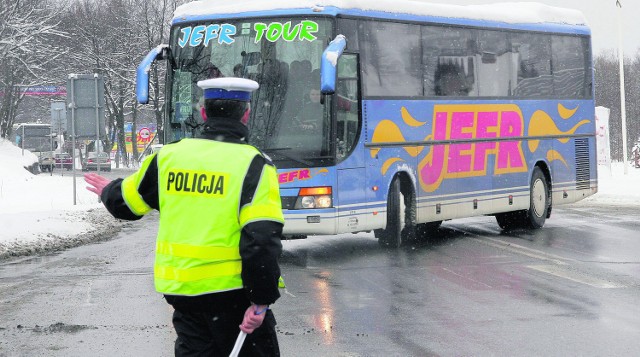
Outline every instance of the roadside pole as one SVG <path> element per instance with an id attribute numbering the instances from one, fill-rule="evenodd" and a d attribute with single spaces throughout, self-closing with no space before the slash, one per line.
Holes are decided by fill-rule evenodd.
<path id="1" fill-rule="evenodd" d="M 50 125 L 50 136 L 49 134 L 50 139 L 51 157 L 49 158 L 53 160 L 50 165 L 49 167 L 50 175 L 51 177 L 53 175 L 53 171 L 55 167 L 55 156 L 53 150 L 54 152 L 53 141 L 54 136 L 53 129 L 53 125 Z"/>
<path id="2" fill-rule="evenodd" d="M 99 174 L 101 169 L 100 164 L 100 122 L 99 109 L 100 107 L 98 91 L 98 74 L 96 73 L 94 74 L 95 92 L 95 102 L 96 136 L 96 153 L 97 167 L 97 171 Z M 100 202 L 100 198 L 98 198 L 98 202 Z"/>
<path id="3" fill-rule="evenodd" d="M 627 146 L 627 137 L 626 114 L 625 82 L 624 73 L 624 64 L 622 43 L 622 5 L 620 0 L 616 0 L 616 5 L 618 8 L 618 47 L 619 69 L 620 94 L 621 102 L 620 108 L 621 112 L 622 130 L 623 156 L 624 175 L 628 175 L 628 164 L 627 157 L 628 153 Z"/>
<path id="4" fill-rule="evenodd" d="M 76 147 L 75 119 L 75 95 L 74 91 L 76 75 L 70 73 L 69 77 L 70 83 L 70 87 L 71 98 L 72 102 L 68 103 L 71 110 L 71 124 L 72 146 L 72 163 L 73 189 L 73 204 L 76 205 L 76 169 L 76 161 L 75 157 Z"/>

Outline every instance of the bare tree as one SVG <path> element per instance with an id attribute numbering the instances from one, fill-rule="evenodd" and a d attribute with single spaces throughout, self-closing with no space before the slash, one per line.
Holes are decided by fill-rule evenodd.
<path id="1" fill-rule="evenodd" d="M 60 30 L 58 19 L 62 8 L 53 6 L 52 2 L 45 0 L 22 0 L 18 1 L 0 0 L 0 90 L 3 94 L 0 100 L 0 137 L 7 138 L 11 133 L 12 127 L 15 122 L 18 106 L 24 97 L 24 89 L 29 86 L 40 85 L 54 82 L 50 73 L 47 69 L 64 55 L 65 51 L 56 46 L 57 40 L 66 36 L 65 32 Z"/>
<path id="2" fill-rule="evenodd" d="M 595 79 L 596 105 L 607 107 L 610 111 L 609 127 L 612 159 L 619 161 L 623 160 L 623 143 L 622 138 L 625 134 L 629 139 L 627 143 L 629 151 L 640 135 L 640 95 L 638 91 L 640 87 L 640 54 L 637 53 L 635 59 L 625 58 L 625 100 L 627 123 L 627 131 L 623 135 L 620 105 L 619 65 L 617 54 L 612 52 L 604 52 L 594 57 Z"/>
<path id="3" fill-rule="evenodd" d="M 135 102 L 135 73 L 140 60 L 153 48 L 168 38 L 170 19 L 178 4 L 186 2 L 185 0 L 165 0 L 157 1 L 135 0 L 108 0 L 99 2 L 91 0 L 74 0 L 66 23 L 75 40 L 67 44 L 72 49 L 69 56 L 70 70 L 76 71 L 103 74 L 105 81 L 107 128 L 109 135 L 118 146 L 118 152 L 124 153 L 125 142 L 125 122 L 131 122 L 133 127 L 131 140 L 134 161 L 138 159 L 136 128 L 136 118 L 143 118 L 155 120 L 158 130 L 162 130 L 162 123 L 164 88 L 162 79 L 165 75 L 164 66 L 153 66 L 151 74 L 150 107 L 138 106 Z M 125 165 L 130 165 L 127 155 L 122 160 Z"/>

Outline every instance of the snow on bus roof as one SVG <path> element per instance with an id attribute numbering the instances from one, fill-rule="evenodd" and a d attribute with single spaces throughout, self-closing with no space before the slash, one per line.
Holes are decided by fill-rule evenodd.
<path id="1" fill-rule="evenodd" d="M 207 15 L 228 14 L 273 10 L 296 9 L 312 9 L 321 10 L 325 7 L 366 11 L 378 11 L 387 13 L 481 20 L 518 24 L 535 23 L 548 23 L 574 25 L 588 25 L 584 15 L 578 10 L 555 7 L 533 2 L 505 3 L 500 3 L 484 5 L 459 5 L 439 4 L 417 0 L 317 0 L 238 0 L 231 2 L 225 2 L 217 0 L 203 0 L 188 3 L 177 8 L 174 14 L 174 20 L 192 17 L 202 17 Z"/>

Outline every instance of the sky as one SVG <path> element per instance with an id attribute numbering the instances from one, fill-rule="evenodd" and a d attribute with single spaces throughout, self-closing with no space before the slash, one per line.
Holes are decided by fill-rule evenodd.
<path id="1" fill-rule="evenodd" d="M 37 252 L 40 246 L 55 247 L 66 246 L 77 237 L 92 231 L 109 229 L 115 222 L 94 194 L 86 190 L 86 185 L 79 171 L 76 179 L 76 205 L 73 204 L 73 176 L 65 171 L 63 177 L 46 173 L 34 175 L 25 170 L 22 165 L 34 163 L 38 159 L 27 151 L 24 158 L 20 149 L 4 139 L 0 139 L 0 258 L 14 251 L 26 251 Z M 599 193 L 586 199 L 596 204 L 619 205 L 640 205 L 640 169 L 629 167 L 625 176 L 622 164 L 614 163 L 610 169 L 605 166 L 599 167 Z"/>
<path id="2" fill-rule="evenodd" d="M 546 4 L 551 6 L 569 8 L 579 10 L 585 15 L 592 32 L 592 42 L 595 55 L 605 51 L 615 51 L 617 55 L 619 34 L 618 19 L 622 15 L 622 27 L 623 49 L 625 57 L 634 57 L 640 46 L 640 22 L 636 19 L 640 13 L 640 0 L 620 0 L 622 12 L 616 6 L 616 0 L 538 0 L 534 2 Z M 492 4 L 504 2 L 530 2 L 534 0 L 507 0 L 503 1 L 489 0 L 430 0 L 430 2 L 460 5 L 469 5 Z"/>

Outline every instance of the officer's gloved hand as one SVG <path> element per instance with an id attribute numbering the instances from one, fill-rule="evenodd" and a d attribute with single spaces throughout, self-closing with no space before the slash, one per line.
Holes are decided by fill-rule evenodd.
<path id="1" fill-rule="evenodd" d="M 269 305 L 258 305 L 252 304 L 245 312 L 242 324 L 241 323 L 240 328 L 244 333 L 250 334 L 256 329 L 261 326 L 267 311 Z"/>

